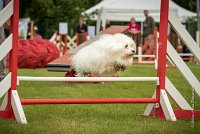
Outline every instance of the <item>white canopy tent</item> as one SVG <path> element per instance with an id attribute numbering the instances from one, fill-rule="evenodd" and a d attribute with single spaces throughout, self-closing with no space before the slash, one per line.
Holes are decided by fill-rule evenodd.
<path id="1" fill-rule="evenodd" d="M 160 18 L 160 1 L 162 0 L 103 0 L 102 2 L 98 3 L 98 4 L 82 13 L 83 14 L 91 15 L 92 14 L 95 12 L 98 12 L 98 15 L 95 14 L 90 17 L 93 20 L 98 20 L 97 23 L 97 31 L 99 31 L 100 23 L 102 20 L 102 26 L 104 26 L 105 28 L 106 20 L 115 21 L 121 21 L 125 22 L 129 21 L 131 17 L 134 17 L 135 18 L 137 22 L 143 22 L 145 19 L 143 12 L 144 9 L 149 10 L 150 14 L 154 19 L 157 22 L 159 22 Z M 194 13 L 188 10 L 183 8 L 175 3 L 171 0 L 170 0 L 169 4 L 170 6 L 170 10 L 172 10 L 176 13 L 179 18 L 181 22 L 183 22 L 189 17 L 194 17 L 198 16 Z"/>

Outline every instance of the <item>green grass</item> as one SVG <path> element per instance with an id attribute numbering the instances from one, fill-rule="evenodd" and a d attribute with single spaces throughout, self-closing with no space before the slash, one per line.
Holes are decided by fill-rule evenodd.
<path id="1" fill-rule="evenodd" d="M 42 134 L 40 133 L 49 134 L 81 134 L 83 133 L 92 134 L 96 133 L 101 134 L 112 134 L 119 133 L 117 134 L 150 133 L 193 133 L 191 134 L 200 133 L 200 120 L 195 120 L 195 127 L 191 129 L 191 120 L 186 120 L 180 119 L 176 122 L 172 122 L 159 119 L 151 118 L 140 116 L 143 112 L 145 110 L 146 104 L 138 105 L 140 104 L 112 104 L 106 105 L 100 104 L 102 105 L 35 105 L 23 106 L 27 118 L 28 124 L 24 125 L 5 119 L 0 119 L 0 134 Z M 88 97 L 93 98 L 102 97 L 100 98 L 113 97 L 151 97 L 155 88 L 155 83 L 151 82 L 131 82 L 117 83 L 117 82 L 101 84 L 67 84 L 63 82 L 21 82 L 18 91 L 21 98 L 84 98 Z M 183 95 L 190 104 L 190 102 L 192 95 L 192 91 L 177 69 L 167 69 L 167 75 L 177 88 Z M 153 66 L 149 65 L 135 65 L 122 73 L 121 76 L 157 76 Z M 45 69 L 19 69 L 18 74 L 25 76 L 64 76 L 64 73 L 53 72 L 49 72 Z M 189 63 L 189 66 L 199 80 L 200 80 L 200 66 Z M 196 109 L 200 109 L 200 98 L 195 97 L 195 105 Z M 172 101 L 171 100 L 173 107 L 177 107 Z"/>

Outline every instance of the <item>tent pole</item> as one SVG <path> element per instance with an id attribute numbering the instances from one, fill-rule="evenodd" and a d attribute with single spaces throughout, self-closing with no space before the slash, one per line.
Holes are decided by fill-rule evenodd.
<path id="1" fill-rule="evenodd" d="M 198 31 L 200 31 L 200 1 L 198 0 L 196 0 L 197 10 L 196 8 L 197 14 L 197 21 Z"/>

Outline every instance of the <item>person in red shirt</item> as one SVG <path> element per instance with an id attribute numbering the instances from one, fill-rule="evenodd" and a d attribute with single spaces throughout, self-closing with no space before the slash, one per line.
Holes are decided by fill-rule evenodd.
<path id="1" fill-rule="evenodd" d="M 141 30 L 140 26 L 137 24 L 135 18 L 132 17 L 129 23 L 128 24 L 129 28 L 129 32 L 133 33 L 134 34 L 139 33 Z"/>
<path id="2" fill-rule="evenodd" d="M 141 44 L 141 29 L 139 24 L 137 24 L 135 18 L 132 17 L 129 23 L 128 22 L 129 30 L 128 35 L 134 40 L 137 46 Z"/>

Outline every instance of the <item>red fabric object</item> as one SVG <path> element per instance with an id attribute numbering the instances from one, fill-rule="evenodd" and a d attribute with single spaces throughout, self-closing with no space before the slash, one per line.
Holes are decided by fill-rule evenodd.
<path id="1" fill-rule="evenodd" d="M 39 40 L 43 39 L 41 35 L 35 35 L 35 37 L 34 35 L 32 39 L 35 40 Z"/>
<path id="2" fill-rule="evenodd" d="M 76 77 L 76 71 L 73 69 L 70 70 L 70 71 L 65 74 L 65 77 Z M 91 84 L 97 84 L 101 82 L 64 82 L 68 84 L 69 83 L 78 83 Z M 98 77 L 98 76 L 91 74 L 90 74 L 86 77 Z"/>
<path id="3" fill-rule="evenodd" d="M 71 70 L 65 74 L 65 77 L 77 77 L 75 76 L 76 72 L 74 69 L 73 69 Z"/>
<path id="4" fill-rule="evenodd" d="M 128 23 L 129 29 L 129 30 L 140 31 L 141 29 L 139 25 L 140 24 L 135 23 L 137 24 L 133 25 L 130 23 Z"/>
<path id="5" fill-rule="evenodd" d="M 70 71 L 65 74 L 65 77 L 76 77 L 76 73 L 75 69 L 71 69 Z M 90 74 L 86 77 L 99 77 L 99 76 L 92 74 Z"/>
<path id="6" fill-rule="evenodd" d="M 18 67 L 21 68 L 39 68 L 44 67 L 50 62 L 54 60 L 59 57 L 59 51 L 55 44 L 54 44 L 48 40 L 42 39 L 38 40 L 21 40 L 19 41 L 18 50 Z M 9 56 L 7 59 L 7 65 L 9 65 Z"/>

